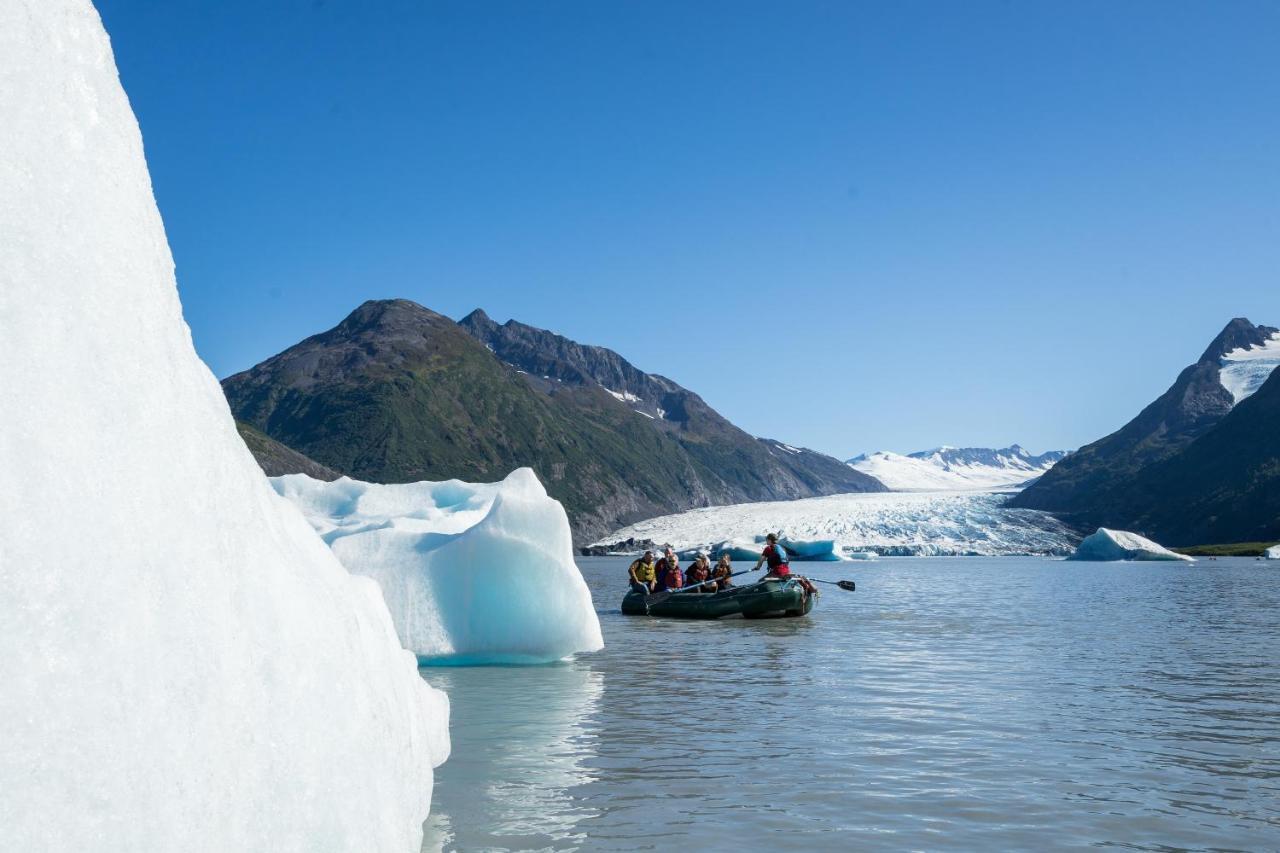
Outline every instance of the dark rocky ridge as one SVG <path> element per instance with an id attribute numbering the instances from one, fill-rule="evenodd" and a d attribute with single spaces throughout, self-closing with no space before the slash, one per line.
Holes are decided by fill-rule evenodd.
<path id="1" fill-rule="evenodd" d="M 402 482 L 427 479 L 495 480 L 521 465 L 532 466 L 553 496 L 565 503 L 579 544 L 637 520 L 698 506 L 884 489 L 877 481 L 819 453 L 785 451 L 777 444 L 752 438 L 718 415 L 696 395 L 663 378 L 643 374 L 612 351 L 583 346 L 528 326 L 506 324 L 523 339 L 523 349 L 473 338 L 472 327 L 482 327 L 487 317 L 471 315 L 467 328 L 408 300 L 367 301 L 333 329 L 305 340 L 222 384 L 235 415 L 271 438 L 340 473 L 375 482 Z M 616 380 L 643 402 L 619 401 L 595 376 Z"/>
<path id="2" fill-rule="evenodd" d="M 1276 422 L 1265 423 L 1268 399 L 1277 393 L 1274 373 L 1263 386 L 1268 394 L 1256 402 L 1263 389 L 1237 405 L 1220 380 L 1220 359 L 1233 349 L 1262 345 L 1277 330 L 1236 317 L 1216 337 L 1197 362 L 1184 369 L 1172 386 L 1120 430 L 1083 448 L 1059 462 L 1035 483 L 1010 501 L 1012 506 L 1052 511 L 1081 528 L 1105 526 L 1137 530 L 1169 544 L 1197 544 L 1195 530 L 1218 537 L 1237 535 L 1264 522 L 1245 522 L 1243 508 L 1227 510 L 1239 494 L 1256 494 L 1249 482 L 1267 479 L 1271 445 L 1262 439 Z M 1187 476 L 1194 469 L 1218 484 L 1215 500 L 1200 494 Z M 1178 506 L 1195 506 L 1217 520 L 1194 524 Z M 1225 476 L 1239 478 L 1233 484 L 1209 473 L 1216 463 Z M 1225 434 L 1251 445 L 1232 448 L 1222 440 Z"/>
<path id="3" fill-rule="evenodd" d="M 581 388 L 600 388 L 615 398 L 622 395 L 621 405 L 654 418 L 651 426 L 675 438 L 692 457 L 715 472 L 732 472 L 732 478 L 751 489 L 751 500 L 806 497 L 821 494 L 878 490 L 883 488 L 877 481 L 832 457 L 770 439 L 752 437 L 719 414 L 697 394 L 660 375 L 644 373 L 614 351 L 603 347 L 580 344 L 561 335 L 511 320 L 499 326 L 480 308 L 460 320 L 459 325 L 487 346 L 500 360 L 524 372 L 533 387 L 546 388 L 538 379 Z"/>
<path id="4" fill-rule="evenodd" d="M 1226 325 L 1197 362 L 1184 369 L 1172 386 L 1120 430 L 1082 448 L 1055 465 L 1034 484 L 1013 499 L 1011 505 L 1026 508 L 1047 510 L 1062 514 L 1068 521 L 1093 526 L 1100 497 L 1111 489 L 1121 486 L 1147 465 L 1164 460 L 1183 449 L 1232 411 L 1233 398 L 1220 382 L 1219 360 L 1225 353 L 1240 346 L 1261 344 L 1275 329 L 1255 326 L 1246 319 L 1236 318 Z"/>

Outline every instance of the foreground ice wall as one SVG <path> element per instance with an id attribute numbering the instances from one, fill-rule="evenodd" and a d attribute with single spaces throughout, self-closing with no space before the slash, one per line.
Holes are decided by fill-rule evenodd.
<path id="1" fill-rule="evenodd" d="M 416 850 L 431 797 L 432 767 L 447 755 L 447 699 L 420 680 L 413 656 L 400 646 L 375 583 L 348 574 L 294 508 L 272 492 L 239 438 L 218 384 L 194 352 L 176 293 L 172 261 L 152 193 L 139 135 L 98 16 L 87 0 L 0 0 L 0 472 L 0 851 Z"/>
<path id="2" fill-rule="evenodd" d="M 1099 528 L 1097 531 L 1084 539 L 1069 559 L 1083 561 L 1179 561 L 1194 562 L 1193 558 L 1169 550 L 1151 540 L 1131 532 Z"/>
<path id="3" fill-rule="evenodd" d="M 455 480 L 378 486 L 345 478 L 327 483 L 300 474 L 271 478 L 276 491 L 294 502 L 350 571 L 371 577 L 380 584 L 402 641 L 425 661 L 449 663 L 544 663 L 603 647 L 601 630 L 588 589 L 573 559 L 570 527 L 563 507 L 549 496 L 531 469 L 522 467 L 497 484 L 470 484 Z"/>
<path id="4" fill-rule="evenodd" d="M 605 537 L 600 543 L 615 543 L 631 537 L 672 544 L 677 550 L 711 548 L 727 539 L 739 545 L 753 542 L 766 531 L 776 531 L 788 542 L 836 541 L 847 551 L 873 550 L 883 555 L 955 555 L 1070 554 L 1079 537 L 1048 513 L 1006 508 L 1007 496 L 989 493 L 944 492 L 940 493 L 872 493 L 839 495 L 783 502 L 763 502 L 698 509 L 639 522 Z M 753 545 L 752 550 L 735 559 L 757 559 L 761 546 Z"/>

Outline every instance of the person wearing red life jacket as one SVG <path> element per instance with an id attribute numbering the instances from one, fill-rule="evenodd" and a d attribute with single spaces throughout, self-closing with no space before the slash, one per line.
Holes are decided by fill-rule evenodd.
<path id="1" fill-rule="evenodd" d="M 769 570 L 763 579 L 790 577 L 789 558 L 784 548 L 779 544 L 777 534 L 769 533 L 766 537 L 766 546 L 763 551 L 753 570 L 757 570 L 767 562 Z"/>

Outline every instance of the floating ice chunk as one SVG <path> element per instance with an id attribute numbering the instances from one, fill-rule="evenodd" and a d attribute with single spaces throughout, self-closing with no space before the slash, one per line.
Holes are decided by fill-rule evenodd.
<path id="1" fill-rule="evenodd" d="M 218 383 L 197 357 L 181 314 L 172 260 L 152 193 L 137 125 L 122 91 L 106 34 L 89 0 L 4 0 L 0 5 L 0 425 L 0 734 L 0 851 L 417 850 L 431 798 L 432 768 L 448 755 L 447 698 L 422 682 L 373 582 L 348 574 L 293 507 L 272 492 L 239 437 Z"/>
<path id="2" fill-rule="evenodd" d="M 601 630 L 589 592 L 573 559 L 570 529 L 563 507 L 549 496 L 531 469 L 521 467 L 499 484 L 470 484 L 455 480 L 394 485 L 371 484 L 344 478 L 327 483 L 299 474 L 270 479 L 277 492 L 295 503 L 348 570 L 373 578 L 381 587 L 402 641 L 425 662 L 458 663 L 541 663 L 603 648 Z"/>
<path id="3" fill-rule="evenodd" d="M 842 548 L 838 540 L 831 539 L 819 540 L 800 540 L 784 537 L 780 542 L 791 559 L 797 561 L 815 561 L 828 562 L 845 560 Z"/>
<path id="4" fill-rule="evenodd" d="M 1276 560 L 1280 560 L 1280 545 L 1277 545 L 1270 548 L 1265 551 L 1265 555 L 1267 559 Z"/>
<path id="5" fill-rule="evenodd" d="M 1150 540 L 1135 533 L 1099 528 L 1096 532 L 1083 540 L 1074 553 L 1067 559 L 1083 561 L 1178 561 L 1195 562 L 1191 557 L 1174 552 Z"/>

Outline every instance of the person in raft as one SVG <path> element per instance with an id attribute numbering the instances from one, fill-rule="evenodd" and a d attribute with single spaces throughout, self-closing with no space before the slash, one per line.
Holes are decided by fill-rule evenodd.
<path id="1" fill-rule="evenodd" d="M 729 579 L 733 572 L 731 560 L 729 554 L 723 553 L 720 557 L 711 574 L 712 579 L 716 582 L 717 591 L 722 591 L 734 585 Z"/>
<path id="2" fill-rule="evenodd" d="M 643 556 L 632 562 L 629 568 L 629 578 L 632 590 L 646 594 L 651 594 L 656 591 L 657 577 L 657 568 L 654 561 L 653 551 L 646 551 Z"/>
<path id="3" fill-rule="evenodd" d="M 788 577 L 790 573 L 788 556 L 784 548 L 779 544 L 777 534 L 769 533 L 766 537 L 766 546 L 752 571 L 758 570 L 767 561 L 769 570 L 763 579 Z"/>
<path id="4" fill-rule="evenodd" d="M 717 585 L 711 581 L 711 570 L 708 557 L 704 553 L 699 553 L 692 564 L 685 573 L 685 581 L 690 586 L 699 585 L 698 593 L 712 593 L 717 591 Z"/>
<path id="5" fill-rule="evenodd" d="M 684 585 L 684 577 L 678 561 L 673 552 L 668 549 L 668 556 L 659 561 L 658 570 L 658 579 L 657 588 L 659 592 L 681 589 Z"/>

